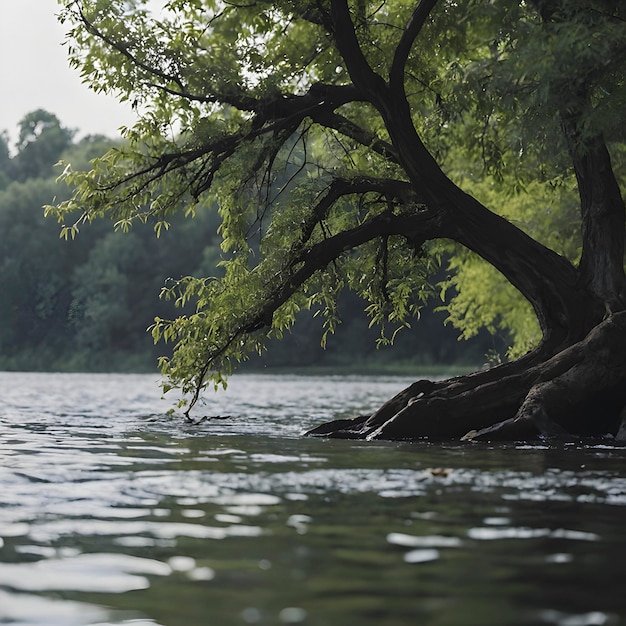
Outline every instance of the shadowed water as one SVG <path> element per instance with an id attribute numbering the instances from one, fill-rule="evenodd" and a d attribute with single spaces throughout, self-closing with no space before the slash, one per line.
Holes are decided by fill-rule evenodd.
<path id="1" fill-rule="evenodd" d="M 160 399 L 155 376 L 71 375 L 0 373 L 2 400 L 0 407 L 0 624 L 63 626 L 98 624 L 214 626 L 301 624 L 315 626 L 396 626 L 535 625 L 584 626 L 626 624 L 626 539 L 626 451 L 607 442 L 593 447 L 440 445 L 306 439 L 300 434 L 325 420 L 369 411 L 411 382 L 402 378 L 235 376 L 227 392 L 216 395 L 197 415 L 232 416 L 191 426 L 179 417 L 166 415 L 172 401 Z"/>

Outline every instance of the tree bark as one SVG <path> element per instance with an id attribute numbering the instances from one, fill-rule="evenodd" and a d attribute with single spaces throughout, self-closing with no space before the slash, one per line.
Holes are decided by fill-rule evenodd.
<path id="1" fill-rule="evenodd" d="M 579 283 L 587 290 L 597 295 L 605 304 L 607 311 L 618 311 L 626 308 L 626 277 L 624 271 L 624 250 L 626 210 L 612 166 L 609 151 L 602 136 L 595 136 L 586 142 L 578 138 L 574 121 L 569 118 L 563 123 L 576 176 L 581 203 L 581 214 L 583 249 L 579 267 Z"/>

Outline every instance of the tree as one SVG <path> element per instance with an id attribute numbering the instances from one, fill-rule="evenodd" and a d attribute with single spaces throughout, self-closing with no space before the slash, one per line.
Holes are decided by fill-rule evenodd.
<path id="1" fill-rule="evenodd" d="M 39 109 L 28 114 L 19 122 L 19 137 L 16 145 L 17 153 L 12 160 L 12 179 L 20 181 L 24 181 L 30 178 L 50 177 L 52 168 L 65 149 L 70 146 L 74 132 L 62 126 L 55 115 L 42 109 Z"/>
<path id="2" fill-rule="evenodd" d="M 154 323 L 153 336 L 176 342 L 173 357 L 160 362 L 172 385 L 191 395 L 186 415 L 208 385 L 219 385 L 240 361 L 289 329 L 299 309 L 321 307 L 326 318 L 324 341 L 337 323 L 336 299 L 344 288 L 361 295 L 373 323 L 381 324 L 381 341 L 390 341 L 438 289 L 431 276 L 450 258 L 450 285 L 461 291 L 450 307 L 452 320 L 469 327 L 482 323 L 529 327 L 519 340 L 532 342 L 532 326 L 514 302 L 524 298 L 535 321 L 539 339 L 522 356 L 488 370 L 442 382 L 418 381 L 371 415 L 321 426 L 315 434 L 370 438 L 520 438 L 616 434 L 626 413 L 626 280 L 624 272 L 625 211 L 617 175 L 623 162 L 626 37 L 626 6 L 618 0 L 530 0 L 526 2 L 423 0 L 299 0 L 238 2 L 170 0 L 157 20 L 142 1 L 63 0 L 62 20 L 70 24 L 71 62 L 94 88 L 116 92 L 142 112 L 137 124 L 125 131 L 127 146 L 105 153 L 88 172 L 65 170 L 65 179 L 76 188 L 72 199 L 52 208 L 69 236 L 83 223 L 107 214 L 123 229 L 138 220 L 152 221 L 158 232 L 176 210 L 193 213 L 194 205 L 210 194 L 219 204 L 225 272 L 222 278 L 187 277 L 165 293 L 180 304 L 195 302 L 196 313 Z M 493 289 L 494 308 L 474 297 L 499 281 L 517 290 Z M 578 190 L 577 211 L 572 211 L 572 189 Z"/>

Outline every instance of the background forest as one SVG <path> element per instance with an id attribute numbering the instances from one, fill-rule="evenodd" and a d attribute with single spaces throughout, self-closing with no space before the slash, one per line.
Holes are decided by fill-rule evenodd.
<path id="1" fill-rule="evenodd" d="M 53 219 L 44 218 L 42 206 L 69 197 L 70 188 L 56 180 L 61 171 L 54 165 L 61 159 L 70 162 L 75 169 L 87 169 L 89 162 L 115 143 L 103 136 L 89 136 L 75 141 L 75 131 L 62 127 L 56 115 L 40 109 L 27 115 L 19 124 L 17 145 L 11 147 L 6 132 L 0 136 L 0 370 L 112 371 L 155 371 L 157 357 L 168 351 L 162 343 L 155 346 L 147 329 L 156 315 L 165 319 L 181 313 L 158 295 L 168 280 L 191 274 L 210 276 L 219 272 L 220 251 L 217 230 L 220 216 L 210 207 L 200 207 L 193 220 L 179 217 L 157 238 L 151 225 L 136 226 L 128 233 L 114 231 L 109 221 L 102 221 L 83 228 L 75 239 L 60 239 L 60 225 Z M 433 311 L 440 302 L 433 301 L 412 328 L 401 332 L 394 346 L 375 347 L 379 331 L 370 328 L 361 303 L 355 296 L 346 296 L 341 303 L 341 324 L 324 349 L 320 345 L 323 319 L 303 315 L 290 336 L 272 346 L 266 355 L 251 362 L 248 366 L 348 368 L 352 371 L 395 371 L 478 365 L 507 349 L 505 338 L 483 332 L 467 341 L 458 341 L 459 330 L 442 323 L 447 314 Z"/>

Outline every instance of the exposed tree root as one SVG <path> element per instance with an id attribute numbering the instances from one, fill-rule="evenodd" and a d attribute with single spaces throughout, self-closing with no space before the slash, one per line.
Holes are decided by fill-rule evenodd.
<path id="1" fill-rule="evenodd" d="M 626 311 L 609 316 L 598 325 L 582 340 L 537 363 L 535 357 L 528 357 L 488 371 L 442 381 L 419 380 L 398 394 L 370 416 L 360 416 L 351 420 L 339 420 L 321 425 L 307 433 L 311 435 L 346 438 L 404 440 L 427 438 L 435 440 L 531 440 L 539 438 L 577 439 L 581 437 L 611 435 L 626 441 Z"/>

